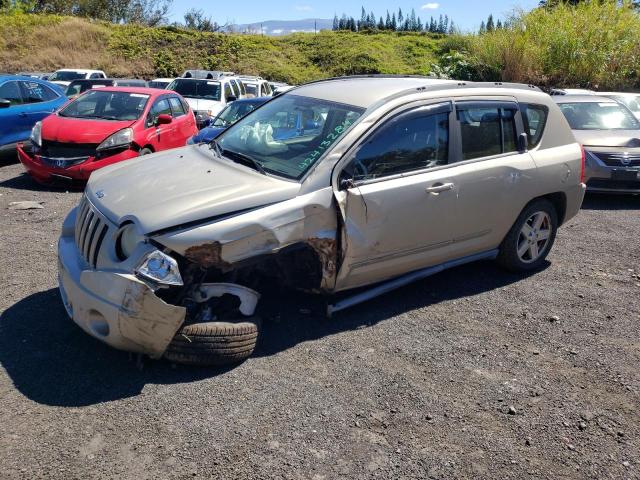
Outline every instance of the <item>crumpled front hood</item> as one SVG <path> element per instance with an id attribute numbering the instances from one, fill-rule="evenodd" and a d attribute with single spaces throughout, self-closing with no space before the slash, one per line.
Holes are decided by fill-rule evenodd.
<path id="1" fill-rule="evenodd" d="M 631 148 L 640 147 L 640 130 L 572 130 L 577 142 L 585 146 L 620 147 L 627 147 Z"/>
<path id="2" fill-rule="evenodd" d="M 300 188 L 300 184 L 264 175 L 247 167 L 216 157 L 207 145 L 194 145 L 145 156 L 100 169 L 93 173 L 87 185 L 86 193 L 91 202 L 114 223 L 120 224 L 128 220 L 136 222 L 145 234 L 213 217 L 286 200 L 296 196 Z"/>
<path id="3" fill-rule="evenodd" d="M 136 121 L 115 121 L 71 118 L 53 114 L 44 119 L 42 123 L 42 139 L 44 140 L 67 143 L 76 143 L 99 144 L 112 134 L 124 128 L 131 126 Z"/>

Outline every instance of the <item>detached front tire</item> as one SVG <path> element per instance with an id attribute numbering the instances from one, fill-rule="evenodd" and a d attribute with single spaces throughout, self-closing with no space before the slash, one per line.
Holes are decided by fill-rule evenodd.
<path id="1" fill-rule="evenodd" d="M 501 244 L 497 260 L 500 265 L 511 272 L 523 272 L 535 270 L 541 267 L 552 247 L 556 236 L 558 225 L 557 213 L 552 203 L 544 198 L 532 202 L 524 209 Z"/>
<path id="2" fill-rule="evenodd" d="M 251 356 L 256 346 L 261 322 L 259 317 L 250 317 L 240 322 L 212 322 L 192 324 L 184 326 L 178 331 L 166 350 L 164 357 L 168 360 L 176 363 L 201 366 L 217 366 L 238 363 Z"/>

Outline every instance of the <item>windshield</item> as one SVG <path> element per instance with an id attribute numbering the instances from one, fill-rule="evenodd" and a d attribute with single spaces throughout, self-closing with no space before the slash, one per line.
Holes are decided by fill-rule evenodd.
<path id="1" fill-rule="evenodd" d="M 598 130 L 621 129 L 640 129 L 640 125 L 631 112 L 623 106 L 615 103 L 593 102 L 577 102 L 573 103 L 561 103 L 559 106 L 573 130 Z"/>
<path id="2" fill-rule="evenodd" d="M 65 95 L 70 98 L 77 96 L 82 93 L 90 89 L 94 88 L 100 88 L 104 87 L 109 86 L 111 82 L 107 81 L 88 81 L 83 80 L 79 81 L 72 81 L 65 91 Z"/>
<path id="3" fill-rule="evenodd" d="M 216 127 L 225 127 L 235 123 L 259 106 L 262 103 L 246 102 L 235 102 L 228 105 L 216 118 L 213 124 Z"/>
<path id="4" fill-rule="evenodd" d="M 133 93 L 93 90 L 90 90 L 85 94 L 75 99 L 59 112 L 59 115 L 63 117 L 86 118 L 123 121 L 128 120 L 135 120 L 141 117 L 149 98 L 149 95 Z"/>
<path id="5" fill-rule="evenodd" d="M 48 81 L 70 81 L 78 79 L 82 79 L 85 78 L 85 74 L 80 72 L 72 71 L 58 71 L 49 77 Z"/>
<path id="6" fill-rule="evenodd" d="M 221 89 L 220 82 L 207 80 L 191 80 L 177 79 L 170 84 L 167 88 L 168 90 L 172 90 L 180 94 L 186 98 L 204 99 L 216 101 L 220 101 L 220 95 Z"/>
<path id="7" fill-rule="evenodd" d="M 300 179 L 362 114 L 364 110 L 358 107 L 313 98 L 291 95 L 287 95 L 275 99 L 240 120 L 217 139 L 223 154 L 229 152 L 249 157 L 260 165 L 267 172 L 293 179 Z"/>

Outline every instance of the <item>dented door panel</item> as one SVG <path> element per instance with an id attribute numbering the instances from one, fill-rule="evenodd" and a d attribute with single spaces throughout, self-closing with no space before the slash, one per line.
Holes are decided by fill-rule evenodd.
<path id="1" fill-rule="evenodd" d="M 454 214 L 456 202 L 455 192 L 450 190 L 434 194 L 426 190 L 435 184 L 445 184 L 454 182 L 447 168 L 434 171 L 374 182 L 338 192 L 337 197 L 344 213 L 344 246 L 342 266 L 338 276 L 336 290 L 355 287 L 391 278 L 400 274 L 444 261 L 445 252 L 453 237 Z"/>

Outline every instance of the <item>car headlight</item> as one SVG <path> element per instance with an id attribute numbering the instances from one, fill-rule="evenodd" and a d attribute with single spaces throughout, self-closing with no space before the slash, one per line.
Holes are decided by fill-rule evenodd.
<path id="1" fill-rule="evenodd" d="M 128 223 L 120 228 L 119 232 L 116 235 L 116 256 L 122 261 L 124 261 L 130 257 L 138 244 L 144 242 L 144 237 L 138 231 L 134 223 Z"/>
<path id="2" fill-rule="evenodd" d="M 40 121 L 36 122 L 32 130 L 30 138 L 31 142 L 39 147 L 43 146 L 42 145 L 42 136 L 41 138 L 42 123 L 43 122 Z"/>
<path id="3" fill-rule="evenodd" d="M 165 285 L 182 286 L 183 283 L 176 260 L 169 256 L 158 250 L 154 250 L 147 255 L 141 264 L 134 272 L 139 276 L 157 283 Z"/>
<path id="4" fill-rule="evenodd" d="M 98 151 L 110 149 L 127 146 L 131 144 L 133 140 L 133 130 L 130 128 L 125 128 L 113 134 L 103 141 L 97 148 Z"/>

